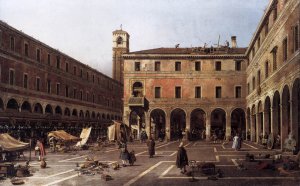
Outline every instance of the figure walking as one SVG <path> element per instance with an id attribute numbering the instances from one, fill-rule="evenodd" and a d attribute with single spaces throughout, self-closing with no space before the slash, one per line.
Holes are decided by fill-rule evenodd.
<path id="1" fill-rule="evenodd" d="M 147 145 L 149 154 L 149 158 L 153 158 L 153 157 L 155 154 L 155 142 L 153 138 L 151 136 L 150 138 L 147 142 Z"/>
<path id="2" fill-rule="evenodd" d="M 127 145 L 125 141 L 122 140 L 120 143 L 120 150 L 121 148 L 120 153 L 120 158 L 122 161 L 122 166 L 125 167 L 126 167 L 126 164 L 129 158 L 129 153 L 127 149 Z"/>
<path id="3" fill-rule="evenodd" d="M 183 145 L 183 142 L 181 142 L 178 149 L 177 154 L 176 164 L 177 168 L 180 168 L 181 169 L 181 173 L 183 174 L 186 173 L 186 165 L 188 165 L 188 157 L 185 149 Z"/>
<path id="4" fill-rule="evenodd" d="M 237 135 L 239 134 L 236 134 L 233 139 L 233 143 L 232 148 L 236 150 L 236 151 L 240 149 L 241 145 L 240 146 L 241 141 L 239 136 Z"/>
<path id="5" fill-rule="evenodd" d="M 45 155 L 46 155 L 46 152 L 44 148 L 43 143 L 39 140 L 38 139 L 36 144 L 35 151 L 35 155 L 37 154 L 39 155 L 38 158 L 39 161 L 43 160 Z"/>

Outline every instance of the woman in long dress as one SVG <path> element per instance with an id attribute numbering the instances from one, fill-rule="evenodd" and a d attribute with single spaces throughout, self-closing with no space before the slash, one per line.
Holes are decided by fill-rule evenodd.
<path id="1" fill-rule="evenodd" d="M 178 149 L 177 154 L 176 164 L 177 168 L 180 168 L 181 169 L 181 173 L 184 174 L 186 171 L 186 165 L 188 165 L 188 158 L 185 148 L 183 146 L 183 142 L 181 142 Z"/>
<path id="2" fill-rule="evenodd" d="M 240 145 L 239 144 L 240 142 L 238 134 L 237 133 L 233 139 L 233 143 L 232 148 L 236 150 L 238 150 Z"/>

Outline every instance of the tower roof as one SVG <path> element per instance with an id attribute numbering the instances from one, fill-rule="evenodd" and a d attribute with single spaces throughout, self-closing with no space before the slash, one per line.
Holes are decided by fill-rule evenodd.
<path id="1" fill-rule="evenodd" d="M 126 31 L 122 30 L 118 29 L 120 30 L 117 30 L 113 31 L 113 34 L 128 34 Z"/>

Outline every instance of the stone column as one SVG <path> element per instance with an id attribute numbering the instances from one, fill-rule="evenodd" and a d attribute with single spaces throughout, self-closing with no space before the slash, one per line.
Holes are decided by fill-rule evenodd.
<path id="1" fill-rule="evenodd" d="M 256 142 L 258 143 L 262 142 L 259 140 L 259 138 L 262 132 L 261 129 L 262 122 L 261 117 L 262 113 L 257 113 L 256 116 Z"/>
<path id="2" fill-rule="evenodd" d="M 168 114 L 166 117 L 166 129 L 165 130 L 166 134 L 165 139 L 166 141 L 170 141 L 171 139 L 171 134 L 170 127 L 171 129 L 170 124 L 170 118 Z"/>
<path id="3" fill-rule="evenodd" d="M 187 114 L 186 119 L 186 126 L 184 140 L 188 140 L 189 139 L 190 131 L 190 116 L 191 115 Z"/>
<path id="4" fill-rule="evenodd" d="M 146 113 L 148 112 L 144 112 L 145 116 L 145 120 L 146 132 L 149 139 L 151 135 L 151 129 L 150 116 Z"/>
<path id="5" fill-rule="evenodd" d="M 226 113 L 226 135 L 225 133 L 226 137 L 226 141 L 229 141 L 231 138 L 231 118 L 230 114 Z"/>
<path id="6" fill-rule="evenodd" d="M 210 113 L 207 113 L 206 116 L 206 141 L 210 141 L 211 133 L 211 126 Z"/>
<path id="7" fill-rule="evenodd" d="M 280 116 L 281 120 L 281 135 L 280 133 L 281 137 L 281 149 L 283 149 L 285 139 L 288 137 L 288 126 L 290 125 L 288 119 L 288 109 L 286 104 L 280 104 L 281 108 L 280 110 L 281 118 Z"/>
<path id="8" fill-rule="evenodd" d="M 246 134 L 246 140 L 248 140 L 247 137 L 248 131 L 250 128 L 250 123 L 251 125 L 250 118 L 251 116 L 246 115 L 246 132 L 245 130 Z"/>
<path id="9" fill-rule="evenodd" d="M 255 127 L 256 123 L 255 125 L 256 121 L 255 123 L 256 115 L 251 115 L 251 119 L 250 117 L 251 121 L 250 120 L 251 124 L 250 129 L 251 127 L 250 131 L 251 129 L 250 133 L 251 132 L 250 140 L 253 142 L 255 141 L 255 136 L 256 130 L 255 132 Z"/>
<path id="10" fill-rule="evenodd" d="M 298 132 L 298 125 L 299 121 L 298 120 L 298 116 L 300 113 L 298 111 L 298 106 L 297 102 L 293 101 L 290 101 L 291 108 L 290 110 L 291 126 L 291 131 L 295 138 L 297 142 L 300 140 L 298 140 L 300 136 L 299 136 L 300 134 Z M 300 147 L 300 144 L 297 144 L 298 147 Z M 298 101 L 300 101 L 299 99 Z"/>

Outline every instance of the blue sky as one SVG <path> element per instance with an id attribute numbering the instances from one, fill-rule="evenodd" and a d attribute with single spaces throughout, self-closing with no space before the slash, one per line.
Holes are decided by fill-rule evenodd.
<path id="1" fill-rule="evenodd" d="M 111 77 L 112 65 L 112 31 L 119 29 L 121 24 L 123 29 L 130 34 L 130 51 L 134 51 L 162 47 L 174 47 L 178 42 L 181 47 L 202 46 L 207 42 L 209 46 L 217 43 L 220 34 L 220 44 L 230 41 L 230 37 L 233 35 L 237 36 L 237 43 L 239 47 L 247 47 L 266 8 L 270 0 L 28 0 L 24 1 L 14 0 L 0 0 L 0 19 L 19 30 L 55 48 L 92 67 Z"/>

